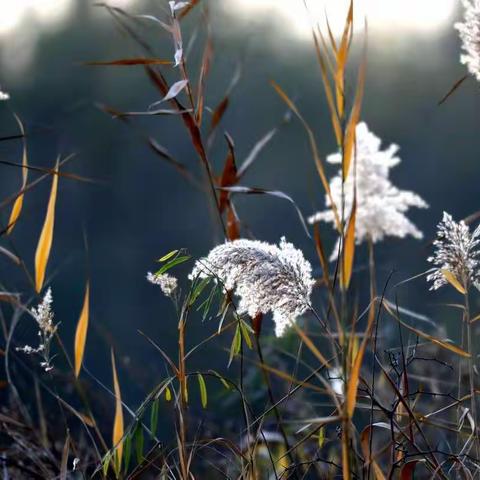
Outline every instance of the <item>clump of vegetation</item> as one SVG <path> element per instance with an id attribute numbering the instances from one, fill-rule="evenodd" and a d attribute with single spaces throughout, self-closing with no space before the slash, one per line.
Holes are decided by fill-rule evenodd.
<path id="1" fill-rule="evenodd" d="M 210 154 L 239 75 L 235 74 L 223 99 L 215 108 L 206 108 L 205 90 L 213 58 L 213 47 L 205 9 L 206 42 L 196 80 L 191 75 L 180 21 L 202 2 L 170 1 L 161 19 L 151 15 L 132 16 L 119 8 L 104 7 L 142 53 L 133 58 L 90 63 L 96 66 L 141 66 L 162 97 L 143 111 L 125 112 L 104 105 L 102 110 L 130 126 L 135 116 L 168 115 L 183 125 L 204 173 L 200 179 L 152 138 L 143 136 L 155 152 L 202 192 L 225 241 L 198 260 L 182 249 L 160 254 L 157 271 L 146 273 L 147 280 L 170 300 L 177 317 L 178 345 L 176 358 L 167 354 L 161 340 L 141 334 L 156 350 L 161 365 L 156 386 L 135 409 L 124 403 L 113 348 L 111 352 L 112 387 L 105 386 L 83 364 L 89 326 L 90 288 L 88 279 L 74 339 L 67 341 L 54 317 L 54 286 L 46 276 L 53 241 L 58 182 L 68 158 L 60 159 L 35 180 L 28 182 L 29 166 L 26 147 L 19 167 L 22 173 L 21 189 L 1 204 L 12 209 L 1 235 L 15 235 L 15 224 L 22 220 L 23 197 L 39 182 L 51 178 L 50 195 L 36 249 L 34 276 L 14 253 L 1 245 L 0 252 L 25 271 L 33 290 L 23 295 L 1 291 L 5 376 L 0 458 L 5 478 L 179 478 L 303 479 L 310 478 L 480 478 L 480 451 L 477 408 L 478 376 L 475 331 L 479 315 L 471 311 L 469 300 L 479 286 L 479 231 L 445 213 L 438 227 L 430 269 L 393 285 L 391 275 L 383 286 L 376 283 L 375 245 L 391 236 L 422 238 L 422 232 L 406 217 L 410 207 L 427 208 L 426 202 L 416 193 L 395 187 L 389 177 L 390 169 L 400 162 L 395 144 L 384 150 L 380 141 L 361 120 L 367 54 L 366 47 L 357 72 L 355 93 L 350 97 L 345 86 L 353 34 L 353 0 L 340 38 L 314 24 L 311 32 L 338 151 L 326 159 L 341 168 L 329 179 L 311 127 L 287 93 L 274 81 L 272 87 L 289 110 L 282 124 L 292 116 L 303 125 L 325 196 L 326 209 L 311 216 L 308 223 L 291 197 L 282 192 L 241 185 L 244 175 L 279 130 L 277 126 L 260 139 L 242 164 L 238 165 L 234 141 L 226 131 L 223 137 L 227 154 L 220 169 Z M 316 255 L 315 260 L 282 238 L 277 246 L 254 239 L 235 209 L 236 195 L 268 195 L 291 203 Z M 442 335 L 440 325 L 398 303 L 397 292 L 411 282 L 431 282 L 432 291 L 444 286 L 458 291 L 462 333 L 460 346 Z M 472 74 L 478 76 L 478 17 L 479 2 L 466 2 L 466 23 L 457 26 L 469 57 L 461 56 Z M 171 60 L 158 59 L 140 33 L 145 23 L 153 23 L 169 35 L 174 46 Z M 39 346 L 17 345 L 14 330 L 22 316 L 32 316 L 38 329 Z M 226 345 L 223 364 L 197 369 L 194 358 L 207 344 Z M 329 260 L 323 241 L 323 221 L 333 225 L 338 239 Z M 189 337 L 190 323 L 209 320 L 214 329 L 201 339 Z M 356 251 L 367 244 L 368 266 L 365 271 L 356 268 Z M 190 263 L 190 277 L 180 279 L 174 269 Z M 41 296 L 33 309 L 24 297 L 33 292 Z M 166 82 L 166 68 L 178 75 L 174 82 Z M 267 316 L 273 316 L 275 336 L 268 329 Z M 73 359 L 69 354 L 64 342 L 73 344 Z M 0 100 L 8 101 L 9 95 L 0 91 Z M 24 141 L 23 124 L 16 118 Z"/>

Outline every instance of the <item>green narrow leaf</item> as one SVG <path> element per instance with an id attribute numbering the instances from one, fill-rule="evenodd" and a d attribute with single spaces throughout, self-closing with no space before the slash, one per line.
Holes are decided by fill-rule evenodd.
<path id="1" fill-rule="evenodd" d="M 320 449 L 322 448 L 325 442 L 325 428 L 323 425 L 320 429 L 318 436 L 318 445 Z"/>
<path id="2" fill-rule="evenodd" d="M 241 335 L 239 326 L 237 325 L 235 332 L 230 349 L 228 367 L 231 363 L 233 359 L 239 352 L 241 348 Z"/>
<path id="3" fill-rule="evenodd" d="M 163 265 L 155 274 L 156 275 L 160 275 L 166 272 L 170 269 L 177 265 L 178 265 L 187 261 L 192 257 L 188 256 L 179 256 Z"/>
<path id="4" fill-rule="evenodd" d="M 242 320 L 240 320 L 240 327 L 242 334 L 243 338 L 245 341 L 249 349 L 252 349 L 253 347 L 252 341 L 250 335 L 250 331 L 251 333 L 250 327 Z"/>
<path id="5" fill-rule="evenodd" d="M 106 455 L 104 457 L 102 463 L 102 471 L 104 476 L 106 476 L 107 475 L 111 460 L 112 455 L 111 451 L 108 451 Z"/>
<path id="6" fill-rule="evenodd" d="M 124 454 L 123 452 L 124 458 L 124 470 L 126 474 L 128 471 L 131 457 L 132 437 L 132 432 L 131 432 L 126 436 L 124 444 Z"/>
<path id="7" fill-rule="evenodd" d="M 155 399 L 152 405 L 151 411 L 150 424 L 150 429 L 153 435 L 156 433 L 158 421 L 159 400 Z"/>
<path id="8" fill-rule="evenodd" d="M 195 285 L 195 286 L 189 297 L 188 306 L 192 306 L 201 294 L 210 281 L 209 277 L 203 279 Z"/>
<path id="9" fill-rule="evenodd" d="M 179 252 L 178 248 L 177 250 L 175 250 L 171 251 L 156 261 L 160 262 L 164 262 L 168 260 Z"/>
<path id="10" fill-rule="evenodd" d="M 215 375 L 221 382 L 225 388 L 225 389 L 230 390 L 231 388 L 231 387 L 222 375 L 221 375 L 217 372 L 213 370 L 212 371 Z"/>
<path id="11" fill-rule="evenodd" d="M 142 463 L 143 457 L 144 438 L 143 434 L 143 430 L 140 424 L 137 424 L 134 435 L 134 439 L 135 449 L 137 464 L 139 465 Z"/>
<path id="12" fill-rule="evenodd" d="M 197 376 L 200 390 L 200 391 L 202 407 L 205 408 L 207 407 L 207 389 L 205 381 L 202 375 L 199 372 Z"/>

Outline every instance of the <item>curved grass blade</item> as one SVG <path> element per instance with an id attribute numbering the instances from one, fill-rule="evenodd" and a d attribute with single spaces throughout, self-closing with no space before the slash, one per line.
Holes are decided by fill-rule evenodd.
<path id="1" fill-rule="evenodd" d="M 78 321 L 76 330 L 75 339 L 74 351 L 75 357 L 75 374 L 78 379 L 82 364 L 87 335 L 89 319 L 89 303 L 90 287 L 88 282 L 87 282 L 82 310 Z"/>
<path id="2" fill-rule="evenodd" d="M 35 257 L 35 289 L 38 294 L 42 289 L 45 277 L 46 268 L 50 253 L 53 239 L 54 224 L 55 218 L 55 209 L 58 185 L 58 176 L 56 173 L 58 169 L 58 159 L 53 176 L 50 196 L 48 204 L 47 211 L 37 247 Z"/>
<path id="3" fill-rule="evenodd" d="M 19 117 L 14 113 L 15 120 L 16 120 L 21 132 L 23 140 L 22 170 L 22 185 L 21 189 L 22 193 L 17 197 L 15 201 L 9 218 L 8 225 L 6 233 L 9 234 L 11 233 L 21 213 L 23 205 L 24 195 L 24 191 L 27 184 L 28 170 L 27 168 L 28 164 L 27 148 L 25 136 L 25 132 L 24 127 Z"/>
<path id="4" fill-rule="evenodd" d="M 115 450 L 114 459 L 114 467 L 117 477 L 121 469 L 123 446 L 124 426 L 124 422 L 122 406 L 121 393 L 116 369 L 114 353 L 112 348 L 111 353 L 111 359 L 112 365 L 115 400 L 115 413 L 112 437 L 112 445 Z"/>

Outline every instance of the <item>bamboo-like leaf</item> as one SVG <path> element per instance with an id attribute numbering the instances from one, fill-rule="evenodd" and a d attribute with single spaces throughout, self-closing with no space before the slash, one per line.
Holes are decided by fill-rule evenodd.
<path id="1" fill-rule="evenodd" d="M 349 221 L 344 240 L 343 257 L 342 264 L 341 285 L 344 290 L 348 289 L 350 282 L 353 268 L 355 249 L 355 234 L 356 212 L 356 200 L 354 199 Z"/>
<path id="2" fill-rule="evenodd" d="M 82 364 L 87 335 L 89 319 L 89 301 L 90 289 L 88 281 L 85 290 L 84 301 L 80 316 L 77 325 L 75 337 L 74 353 L 75 355 L 75 374 L 78 379 Z"/>
<path id="3" fill-rule="evenodd" d="M 207 406 L 208 399 L 207 394 L 207 389 L 205 381 L 203 376 L 199 373 L 198 373 L 197 377 L 199 385 L 200 392 L 201 398 L 201 403 L 203 408 L 206 408 Z"/>
<path id="4" fill-rule="evenodd" d="M 9 218 L 8 225 L 6 233 L 9 234 L 11 233 L 21 213 L 23 205 L 24 195 L 24 191 L 27 184 L 28 170 L 28 163 L 27 148 L 24 128 L 22 123 L 19 117 L 15 113 L 14 116 L 21 131 L 23 139 L 22 169 L 22 181 L 21 194 L 17 197 L 15 201 Z"/>
<path id="5" fill-rule="evenodd" d="M 54 224 L 55 218 L 55 208 L 58 184 L 58 176 L 56 173 L 58 169 L 58 161 L 53 175 L 51 191 L 48 204 L 46 215 L 35 254 L 35 284 L 36 292 L 39 293 L 42 289 L 45 277 L 46 268 L 50 253 L 53 239 Z"/>
<path id="6" fill-rule="evenodd" d="M 113 376 L 113 380 L 115 399 L 115 413 L 112 437 L 112 445 L 115 450 L 114 461 L 114 466 L 118 477 L 121 467 L 123 448 L 124 422 L 122 406 L 121 393 L 116 369 L 114 353 L 112 348 L 111 356 Z"/>
<path id="7" fill-rule="evenodd" d="M 445 269 L 442 269 L 441 272 L 445 279 L 458 291 L 463 294 L 467 293 L 466 292 L 465 288 L 453 273 Z"/>

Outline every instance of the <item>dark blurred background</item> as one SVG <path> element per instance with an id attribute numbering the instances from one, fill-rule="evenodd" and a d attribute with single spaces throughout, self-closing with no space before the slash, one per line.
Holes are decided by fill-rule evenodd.
<path id="1" fill-rule="evenodd" d="M 136 131 L 148 133 L 200 177 L 200 166 L 179 117 L 135 117 L 132 128 L 102 112 L 99 103 L 124 111 L 145 109 L 160 97 L 141 67 L 92 67 L 83 63 L 139 56 L 139 51 L 130 37 L 119 29 L 107 9 L 85 0 L 4 0 L 0 22 L 0 87 L 11 94 L 9 103 L 0 104 L 1 137 L 18 133 L 10 110 L 20 115 L 28 133 L 29 164 L 52 168 L 57 155 L 77 154 L 64 170 L 97 180 L 92 184 L 60 178 L 54 242 L 48 271 L 53 290 L 55 312 L 63 339 L 71 352 L 87 274 L 92 284 L 90 329 L 86 354 L 86 367 L 110 385 L 109 343 L 117 350 L 126 398 L 135 403 L 165 374 L 162 360 L 137 330 L 142 330 L 174 354 L 177 331 L 173 308 L 157 289 L 145 281 L 145 273 L 156 268 L 155 260 L 170 250 L 185 246 L 195 257 L 204 254 L 221 239 L 216 220 L 211 218 L 204 195 L 195 190 L 169 165 L 151 151 Z M 402 163 L 391 172 L 397 186 L 418 192 L 431 206 L 408 214 L 425 234 L 425 241 L 389 239 L 376 247 L 379 286 L 395 268 L 394 282 L 426 271 L 430 241 L 444 209 L 460 219 L 479 210 L 480 93 L 477 82 L 470 76 L 443 106 L 436 104 L 467 70 L 459 63 L 460 43 L 452 24 L 461 17 L 460 3 L 454 0 L 390 1 L 360 1 L 347 89 L 352 95 L 363 36 L 363 12 L 368 14 L 368 70 L 363 118 L 385 144 L 398 143 Z M 324 157 L 336 149 L 302 0 L 203 0 L 182 23 L 185 44 L 196 34 L 188 60 L 193 77 L 197 75 L 206 35 L 201 20 L 206 6 L 216 51 L 207 84 L 207 106 L 214 107 L 222 99 L 239 62 L 242 72 L 210 155 L 217 174 L 221 172 L 227 151 L 222 129 L 234 138 L 238 160 L 243 160 L 257 140 L 281 121 L 286 108 L 269 83 L 272 78 L 292 97 L 315 130 L 320 151 Z M 324 196 L 303 128 L 293 118 L 263 151 L 242 184 L 284 191 L 293 198 L 306 216 L 324 206 Z M 284 234 L 318 267 L 314 247 L 305 234 L 290 203 L 273 197 L 235 197 L 240 216 L 258 239 L 276 243 Z M 50 179 L 26 194 L 23 214 L 11 238 L 3 238 L 2 245 L 15 249 L 33 272 L 33 258 L 48 199 Z M 452 292 L 429 293 L 424 277 L 403 286 L 398 292 L 400 304 L 446 325 L 450 316 L 436 317 L 438 303 L 457 299 Z M 144 21 L 143 34 L 160 58 L 173 58 L 172 40 L 153 22 Z M 167 1 L 111 1 L 133 14 L 146 14 L 167 18 Z M 22 274 L 0 257 L 4 288 L 10 291 L 33 292 Z M 2 199 L 20 188 L 20 169 L 2 165 L 0 180 Z M 198 369 L 211 367 L 213 357 L 225 365 L 228 356 L 218 343 L 192 359 Z M 0 143 L 0 156 L 7 161 L 21 162 L 22 144 L 18 141 Z M 325 1 L 334 29 L 338 32 L 345 12 L 343 1 Z M 216 328 L 215 321 L 204 327 L 200 319 L 189 324 L 191 346 Z M 25 316 L 14 335 L 19 344 L 32 337 L 33 322 Z M 329 250 L 335 240 L 330 225 L 323 225 L 322 232 Z M 323 19 L 324 2 L 311 1 L 312 9 Z M 449 333 L 455 339 L 457 312 L 452 311 Z M 185 286 L 189 265 L 176 270 Z M 167 78 L 173 82 L 179 73 L 165 66 Z M 366 255 L 362 246 L 358 264 L 361 269 Z M 11 207 L 1 212 L 4 225 Z M 88 258 L 84 246 L 84 231 L 89 245 Z"/>

